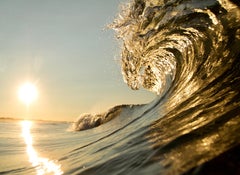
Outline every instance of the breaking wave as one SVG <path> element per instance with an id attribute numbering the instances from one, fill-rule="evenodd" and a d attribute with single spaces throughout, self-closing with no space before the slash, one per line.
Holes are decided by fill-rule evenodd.
<path id="1" fill-rule="evenodd" d="M 75 150 L 69 156 L 80 155 L 84 150 L 87 157 L 103 155 L 103 158 L 99 158 L 97 163 L 84 170 L 76 169 L 70 173 L 89 174 L 152 174 L 181 174 L 189 172 L 192 168 L 196 167 L 216 157 L 239 144 L 240 135 L 235 133 L 240 133 L 240 47 L 240 5 L 238 1 L 232 0 L 210 0 L 206 1 L 198 0 L 135 0 L 124 5 L 118 17 L 111 26 L 116 32 L 117 37 L 121 42 L 122 53 L 121 60 L 123 78 L 130 88 L 136 90 L 143 87 L 159 95 L 152 103 L 141 105 L 125 105 L 114 107 L 105 113 L 97 115 L 86 114 L 81 116 L 79 120 L 74 123 L 74 130 L 82 130 L 95 127 L 97 133 L 103 132 L 107 134 L 86 145 Z M 91 160 L 82 160 L 81 165 L 91 164 Z M 94 153 L 88 150 L 95 150 Z"/>

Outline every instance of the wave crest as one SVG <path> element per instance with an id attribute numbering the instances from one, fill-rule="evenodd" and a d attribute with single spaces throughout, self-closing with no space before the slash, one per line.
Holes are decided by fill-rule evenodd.
<path id="1" fill-rule="evenodd" d="M 142 0 L 136 0 L 123 7 L 122 12 L 114 22 L 111 27 L 117 31 L 117 37 L 123 41 L 122 47 L 123 49 L 121 56 L 122 70 L 123 77 L 126 83 L 133 89 L 139 89 L 141 86 L 158 94 L 164 94 L 168 89 L 173 81 L 180 78 L 187 83 L 192 79 L 196 72 L 200 70 L 199 66 L 202 66 L 200 74 L 203 78 L 212 76 L 215 67 L 219 66 L 219 60 L 213 61 L 217 51 L 224 50 L 224 32 L 223 20 L 230 20 L 229 16 L 225 18 L 226 13 L 229 7 L 223 8 L 218 1 L 214 0 L 198 3 L 194 1 L 186 1 L 172 0 L 167 2 L 151 0 L 146 2 Z"/>
<path id="2" fill-rule="evenodd" d="M 109 109 L 108 111 L 103 113 L 97 114 L 84 113 L 80 115 L 76 121 L 72 124 L 71 129 L 71 130 L 75 131 L 79 131 L 93 128 L 98 126 L 109 121 L 114 118 L 118 116 L 121 112 L 123 106 L 126 106 L 124 105 L 120 105 Z"/>

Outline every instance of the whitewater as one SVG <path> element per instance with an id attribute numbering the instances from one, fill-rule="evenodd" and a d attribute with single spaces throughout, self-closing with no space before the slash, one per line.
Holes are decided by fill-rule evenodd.
<path id="1" fill-rule="evenodd" d="M 159 95 L 152 102 L 145 104 L 118 105 L 101 114 L 83 114 L 75 121 L 71 123 L 4 121 L 0 122 L 1 127 L 0 140 L 0 174 L 69 174 L 92 175 L 165 175 L 234 174 L 240 173 L 239 166 L 239 151 L 240 137 L 240 20 L 240 4 L 238 0 L 135 0 L 123 4 L 117 18 L 108 26 L 115 31 L 120 44 L 122 72 L 124 81 L 134 90 L 144 88 Z M 233 166 L 228 167 L 228 163 L 223 163 L 212 171 L 209 165 L 220 157 L 224 157 L 225 153 L 231 155 Z"/>

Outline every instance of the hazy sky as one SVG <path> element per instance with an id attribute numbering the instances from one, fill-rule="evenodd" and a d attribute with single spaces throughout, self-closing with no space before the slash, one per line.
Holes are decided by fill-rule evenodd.
<path id="1" fill-rule="evenodd" d="M 111 23 L 119 9 L 120 0 L 54 0 L 0 0 L 0 117 L 23 117 L 27 116 L 34 119 L 57 120 L 64 120 L 73 121 L 82 113 L 96 113 L 106 111 L 108 108 L 118 104 L 142 103 L 151 101 L 155 97 L 152 93 L 144 91 L 134 91 L 128 88 L 122 79 L 121 71 L 119 62 L 120 56 L 120 48 L 113 35 L 113 31 L 106 28 L 107 24 Z M 39 98 L 30 107 L 28 113 L 24 104 L 19 101 L 17 95 L 18 87 L 27 80 L 36 83 L 39 93 Z"/>

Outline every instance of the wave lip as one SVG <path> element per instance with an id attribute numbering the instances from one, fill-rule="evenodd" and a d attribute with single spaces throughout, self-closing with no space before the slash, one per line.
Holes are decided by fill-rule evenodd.
<path id="1" fill-rule="evenodd" d="M 105 135 L 90 143 L 74 150 L 73 155 L 84 153 L 86 160 L 81 160 L 81 164 L 93 165 L 84 170 L 75 169 L 81 174 L 150 174 L 154 175 L 163 174 L 183 174 L 195 167 L 199 166 L 240 144 L 240 135 L 235 133 L 240 133 L 240 61 L 240 9 L 233 0 L 210 0 L 206 1 L 198 0 L 132 0 L 130 4 L 124 7 L 123 11 L 111 26 L 117 32 L 117 36 L 122 42 L 122 51 L 121 58 L 123 79 L 133 89 L 139 89 L 141 86 L 160 95 L 153 102 L 134 108 L 125 108 L 119 107 L 121 111 L 113 114 L 109 119 L 119 116 L 124 122 L 112 121 L 113 128 L 106 125 L 108 131 Z M 83 115 L 76 124 L 76 130 L 87 129 L 104 123 L 108 112 L 98 115 Z M 97 164 L 90 161 L 96 157 L 98 158 Z M 90 155 L 91 160 L 87 159 Z"/>
<path id="2" fill-rule="evenodd" d="M 150 1 L 136 0 L 124 7 L 121 13 L 111 26 L 117 33 L 117 37 L 122 41 L 122 53 L 121 57 L 123 79 L 130 87 L 135 90 L 140 88 L 141 86 L 149 90 L 162 95 L 172 86 L 174 86 L 173 82 L 180 79 L 179 85 L 183 79 L 187 83 L 197 78 L 203 79 L 208 78 L 212 78 L 216 69 L 221 67 L 219 59 L 222 59 L 218 53 L 224 52 L 226 45 L 225 41 L 229 39 L 226 33 L 228 29 L 240 27 L 236 25 L 239 21 L 239 11 L 237 7 L 227 0 L 193 1 L 185 1 L 173 0 L 168 2 L 151 0 Z M 235 19 L 231 19 L 235 15 L 238 15 Z M 233 22 L 235 26 L 230 26 Z"/>

